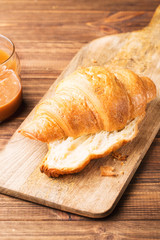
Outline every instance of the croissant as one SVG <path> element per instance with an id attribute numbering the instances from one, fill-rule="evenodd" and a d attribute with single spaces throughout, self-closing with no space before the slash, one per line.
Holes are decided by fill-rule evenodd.
<path id="1" fill-rule="evenodd" d="M 125 143 L 132 140 L 136 135 L 138 131 L 138 123 L 142 120 L 145 115 L 146 104 L 156 97 L 156 88 L 153 82 L 147 77 L 140 77 L 130 70 L 117 68 L 116 69 L 94 66 L 95 67 L 80 68 L 61 81 L 57 87 L 53 98 L 47 99 L 42 102 L 37 106 L 33 120 L 19 131 L 25 136 L 48 143 L 49 151 L 44 159 L 40 170 L 50 176 L 57 176 L 61 174 L 72 173 L 82 170 L 92 158 L 105 156 Z"/>

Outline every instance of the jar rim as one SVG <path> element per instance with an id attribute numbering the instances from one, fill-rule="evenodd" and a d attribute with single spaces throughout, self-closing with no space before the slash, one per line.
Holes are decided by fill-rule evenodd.
<path id="1" fill-rule="evenodd" d="M 0 66 L 4 64 L 9 61 L 14 54 L 15 52 L 15 46 L 13 42 L 7 37 L 1 34 L 0 33 L 0 38 L 3 38 L 4 39 L 11 44 L 12 48 L 12 51 L 8 58 L 4 61 L 5 62 L 0 63 Z"/>

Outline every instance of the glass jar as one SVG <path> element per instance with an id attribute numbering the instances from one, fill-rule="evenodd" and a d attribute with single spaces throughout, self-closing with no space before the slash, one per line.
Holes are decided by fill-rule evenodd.
<path id="1" fill-rule="evenodd" d="M 21 103 L 22 97 L 22 87 L 20 77 L 20 62 L 18 57 L 15 51 L 15 47 L 12 41 L 10 40 L 6 37 L 2 35 L 0 35 L 0 121 L 4 120 L 10 116 L 17 110 Z"/>

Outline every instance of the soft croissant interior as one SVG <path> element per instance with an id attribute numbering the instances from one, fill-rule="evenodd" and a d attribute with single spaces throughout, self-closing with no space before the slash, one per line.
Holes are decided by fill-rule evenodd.
<path id="1" fill-rule="evenodd" d="M 137 135 L 138 129 L 138 124 L 141 119 L 137 118 L 132 121 L 126 125 L 124 129 L 120 131 L 116 131 L 112 132 L 102 131 L 98 133 L 81 136 L 77 138 L 69 137 L 65 139 L 57 140 L 49 143 L 48 146 L 49 150 L 42 163 L 41 167 L 41 171 L 46 173 L 50 177 L 57 177 L 60 175 L 73 173 L 81 171 L 90 161 L 91 159 L 98 158 L 108 155 L 110 152 L 114 151 L 120 147 L 124 144 L 130 141 Z"/>

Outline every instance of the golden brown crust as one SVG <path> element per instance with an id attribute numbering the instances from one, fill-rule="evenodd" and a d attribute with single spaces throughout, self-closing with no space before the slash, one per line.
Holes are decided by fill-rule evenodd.
<path id="1" fill-rule="evenodd" d="M 127 93 L 123 85 L 118 80 L 113 73 L 111 73 L 108 69 L 101 67 L 91 67 L 89 68 L 83 68 L 79 70 L 82 75 L 86 76 L 87 80 L 91 83 L 93 93 L 98 99 L 100 103 L 100 107 L 94 107 L 96 108 L 98 113 L 101 110 L 98 108 L 103 108 L 103 112 L 99 117 L 103 119 L 101 119 L 103 123 L 103 127 L 101 130 L 111 131 L 123 129 L 129 119 L 129 111 L 130 113 L 129 105 L 129 101 Z M 95 105 L 96 100 L 93 100 L 93 104 Z"/>
<path id="2" fill-rule="evenodd" d="M 59 139 L 63 138 L 64 134 L 64 132 L 63 131 L 55 121 L 55 120 L 46 114 L 47 115 L 42 115 L 41 118 L 36 119 L 31 122 L 28 124 L 23 128 L 18 131 L 18 132 L 27 137 L 31 139 L 38 140 L 44 142 L 50 142 L 53 138 L 55 139 Z"/>
<path id="3" fill-rule="evenodd" d="M 128 69 L 110 69 L 96 66 L 98 67 L 91 67 L 79 69 L 61 81 L 57 87 L 55 96 L 51 99 L 46 100 L 38 105 L 34 118 L 29 124 L 25 126 L 19 131 L 25 136 L 45 142 L 48 142 L 68 137 L 68 136 L 75 137 L 98 132 L 102 130 L 109 131 L 119 130 L 123 129 L 128 122 L 138 116 L 144 115 L 147 102 L 151 101 L 156 95 L 155 85 L 148 77 L 140 77 Z"/>
<path id="4" fill-rule="evenodd" d="M 148 103 L 154 99 L 156 95 L 156 87 L 151 80 L 147 77 L 143 77 L 145 76 L 141 77 L 141 79 L 143 82 L 145 89 L 147 97 L 147 103 Z"/>

